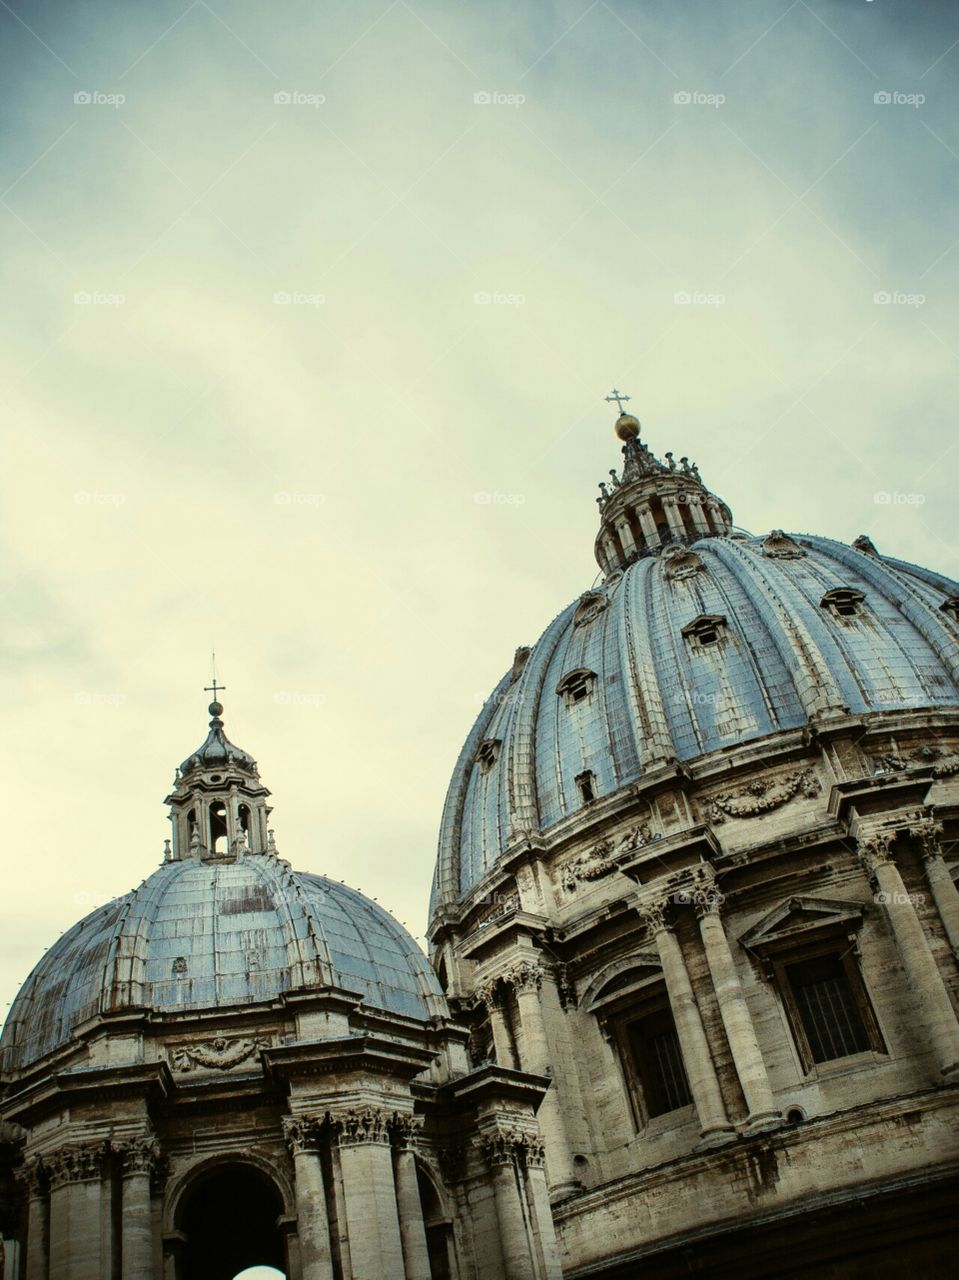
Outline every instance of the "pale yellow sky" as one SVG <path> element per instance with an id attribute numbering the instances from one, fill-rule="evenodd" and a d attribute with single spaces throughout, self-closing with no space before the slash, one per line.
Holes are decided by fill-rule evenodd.
<path id="1" fill-rule="evenodd" d="M 283 856 L 374 895 L 422 936 L 440 810 L 449 773 L 481 701 L 524 644 L 594 579 L 595 485 L 619 459 L 604 394 L 623 386 L 655 452 L 689 453 L 744 527 L 872 536 L 881 550 L 959 575 L 954 519 L 957 249 L 954 209 L 959 160 L 956 97 L 959 15 L 952 5 L 786 0 L 456 5 L 433 3 L 68 5 L 7 0 L 0 8 L 0 73 L 9 123 L 2 164 L 2 543 L 4 770 L 9 817 L 0 912 L 0 1006 L 6 1004 L 43 949 L 88 908 L 135 885 L 158 864 L 167 830 L 163 801 L 176 765 L 205 735 L 209 648 L 217 643 L 229 735 L 259 759 Z"/>

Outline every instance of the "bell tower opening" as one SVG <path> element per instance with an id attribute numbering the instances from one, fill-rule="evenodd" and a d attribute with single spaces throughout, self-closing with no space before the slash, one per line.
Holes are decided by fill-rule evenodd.
<path id="1" fill-rule="evenodd" d="M 221 801 L 217 801 L 210 805 L 210 850 L 215 855 L 224 855 L 227 851 L 227 824 L 225 804 Z"/>
<path id="2" fill-rule="evenodd" d="M 276 1280 L 287 1275 L 284 1242 L 279 1223 L 283 1215 L 282 1198 L 276 1186 L 264 1173 L 250 1166 L 238 1163 L 218 1166 L 197 1178 L 185 1195 L 177 1214 L 177 1227 L 182 1236 L 182 1247 L 176 1272 L 177 1280 L 234 1280 L 241 1276 L 246 1280 Z"/>

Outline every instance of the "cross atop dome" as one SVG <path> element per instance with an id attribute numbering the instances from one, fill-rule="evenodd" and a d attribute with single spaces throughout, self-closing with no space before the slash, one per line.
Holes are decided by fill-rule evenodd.
<path id="1" fill-rule="evenodd" d="M 614 468 L 609 472 L 610 480 L 599 483 L 601 524 L 595 547 L 597 561 L 607 575 L 643 556 L 657 554 L 669 543 L 688 544 L 702 538 L 728 534 L 733 524 L 729 509 L 704 487 L 697 465 L 683 455 L 677 463 L 672 452 L 667 452 L 661 462 L 640 438 L 640 421 L 622 407 L 632 398 L 616 388 L 603 399 L 620 409 L 614 429 L 622 444 L 624 463 L 621 477 Z"/>

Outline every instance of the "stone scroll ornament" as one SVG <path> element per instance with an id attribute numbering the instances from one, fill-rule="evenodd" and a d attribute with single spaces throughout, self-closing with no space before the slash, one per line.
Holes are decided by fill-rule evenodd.
<path id="1" fill-rule="evenodd" d="M 263 1037 L 244 1039 L 219 1037 L 208 1042 L 198 1044 L 177 1046 L 170 1050 L 170 1059 L 175 1072 L 189 1072 L 198 1067 L 222 1070 L 229 1070 L 254 1057 L 262 1049 L 270 1047 L 270 1040 Z"/>
<path id="2" fill-rule="evenodd" d="M 807 768 L 794 772 L 779 780 L 768 778 L 756 779 L 739 792 L 725 794 L 714 797 L 710 803 L 709 816 L 714 824 L 725 822 L 726 817 L 739 818 L 755 817 L 777 809 L 797 795 L 812 798 L 820 794 L 821 786 L 814 773 Z"/>
<path id="3" fill-rule="evenodd" d="M 600 840 L 586 853 L 580 855 L 563 867 L 562 886 L 568 892 L 575 892 L 578 882 L 597 880 L 616 871 L 617 867 L 610 857 L 614 853 L 624 853 L 650 843 L 654 837 L 649 823 L 640 823 L 629 828 L 616 843 L 611 839 Z"/>

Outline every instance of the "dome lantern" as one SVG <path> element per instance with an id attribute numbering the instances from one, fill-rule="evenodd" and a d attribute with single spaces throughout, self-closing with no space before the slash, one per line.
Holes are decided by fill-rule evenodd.
<path id="1" fill-rule="evenodd" d="M 214 680 L 206 691 L 215 694 L 208 708 L 211 715 L 207 737 L 200 747 L 184 760 L 177 769 L 173 791 L 166 798 L 173 826 L 171 858 L 176 861 L 190 858 L 204 860 L 234 860 L 244 853 L 276 853 L 267 824 L 271 810 L 266 802 L 270 792 L 261 784 L 255 759 L 226 738 L 222 717 L 223 705 L 216 695 L 226 690 Z"/>
<path id="2" fill-rule="evenodd" d="M 631 398 L 615 389 L 605 400 L 615 401 L 620 411 L 614 429 L 622 444 L 624 463 L 621 476 L 611 469 L 609 482 L 600 482 L 599 504 L 601 524 L 595 545 L 596 560 L 607 575 L 672 543 L 687 544 L 702 538 L 727 535 L 732 527 L 731 510 L 704 486 L 696 465 L 683 455 L 677 463 L 672 452 L 665 453 L 665 462 L 660 461 L 640 438 L 641 425 L 637 418 L 623 410 L 623 403 Z"/>

